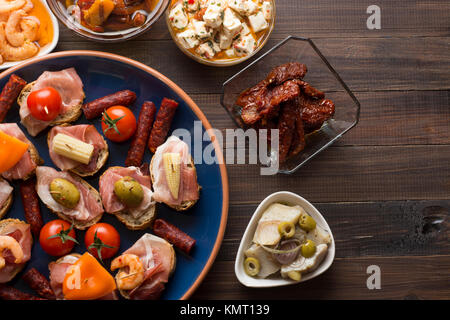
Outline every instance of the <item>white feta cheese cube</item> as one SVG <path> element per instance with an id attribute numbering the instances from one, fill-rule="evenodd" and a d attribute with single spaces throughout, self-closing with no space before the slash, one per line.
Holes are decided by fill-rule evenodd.
<path id="1" fill-rule="evenodd" d="M 233 39 L 232 35 L 228 34 L 227 32 L 221 31 L 219 34 L 219 45 L 221 49 L 227 49 L 231 46 Z"/>
<path id="2" fill-rule="evenodd" d="M 224 31 L 229 34 L 233 37 L 240 32 L 242 28 L 242 24 L 240 20 L 233 11 L 232 9 L 228 8 L 225 11 L 224 15 L 223 26 Z"/>
<path id="3" fill-rule="evenodd" d="M 270 21 L 272 17 L 272 5 L 270 1 L 264 1 L 262 4 L 262 10 L 264 17 L 267 21 Z"/>
<path id="4" fill-rule="evenodd" d="M 188 18 L 182 4 L 181 3 L 179 4 L 173 8 L 169 15 L 169 19 L 174 27 L 178 29 L 184 29 L 188 24 Z"/>
<path id="5" fill-rule="evenodd" d="M 202 44 L 197 48 L 196 52 L 203 57 L 208 59 L 212 59 L 215 55 L 215 52 L 213 48 L 213 44 L 212 41 L 209 41 Z"/>
<path id="6" fill-rule="evenodd" d="M 195 33 L 199 39 L 203 39 L 208 38 L 212 36 L 212 29 L 206 26 L 206 23 L 203 21 L 201 21 L 194 19 L 191 20 L 192 27 L 195 32 Z"/>
<path id="7" fill-rule="evenodd" d="M 225 53 L 228 57 L 232 57 L 236 55 L 235 54 L 234 48 L 231 48 L 227 50 L 226 49 Z"/>
<path id="8" fill-rule="evenodd" d="M 258 5 L 254 2 L 252 0 L 248 0 L 243 2 L 241 7 L 241 11 L 240 13 L 247 16 L 254 14 L 258 9 Z"/>
<path id="9" fill-rule="evenodd" d="M 187 49 L 191 49 L 195 47 L 200 43 L 198 39 L 194 30 L 190 28 L 182 32 L 177 35 L 179 42 Z"/>
<path id="10" fill-rule="evenodd" d="M 251 31 L 247 24 L 245 22 L 243 23 L 242 24 L 242 29 L 240 33 L 243 36 L 247 35 L 251 33 Z"/>
<path id="11" fill-rule="evenodd" d="M 256 42 L 252 35 L 248 35 L 246 36 L 242 36 L 237 39 L 234 43 L 233 45 L 236 55 L 241 56 L 245 56 L 251 54 L 256 48 Z"/>
<path id="12" fill-rule="evenodd" d="M 194 12 L 198 10 L 199 10 L 200 6 L 200 0 L 183 0 L 184 5 L 187 11 L 190 12 Z"/>
<path id="13" fill-rule="evenodd" d="M 249 22 L 252 28 L 255 33 L 259 32 L 268 28 L 269 26 L 268 22 L 266 21 L 262 12 L 260 11 L 258 11 L 258 13 L 254 15 L 249 16 Z"/>
<path id="14" fill-rule="evenodd" d="M 221 26 L 223 21 L 223 6 L 219 6 L 215 4 L 210 4 L 212 5 L 209 5 L 204 15 L 203 14 L 203 19 L 207 26 L 214 28 L 217 28 Z"/>

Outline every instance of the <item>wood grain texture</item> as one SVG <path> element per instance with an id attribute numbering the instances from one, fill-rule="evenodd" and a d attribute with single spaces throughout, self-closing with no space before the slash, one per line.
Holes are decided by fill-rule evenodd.
<path id="1" fill-rule="evenodd" d="M 335 260 L 330 269 L 320 276 L 307 282 L 287 287 L 264 289 L 247 288 L 239 283 L 234 273 L 234 261 L 217 261 L 203 283 L 192 297 L 192 299 L 264 299 L 298 300 L 317 299 L 447 299 L 450 295 L 450 288 L 447 283 L 450 276 L 450 255 L 443 256 L 401 257 L 364 257 L 348 259 L 339 258 Z M 365 284 L 369 276 L 366 271 L 369 265 L 378 265 L 381 270 L 381 290 L 369 290 Z"/>
<path id="2" fill-rule="evenodd" d="M 450 38 L 434 37 L 436 38 L 374 38 L 340 39 L 336 38 L 324 39 L 317 39 L 315 43 L 352 91 L 433 90 L 450 90 Z M 184 55 L 171 40 L 163 41 L 146 41 L 130 42 L 133 46 L 133 51 L 127 46 L 119 43 L 110 45 L 88 42 L 59 42 L 57 50 L 87 49 L 110 52 L 126 56 L 144 63 L 162 72 L 190 94 L 197 93 L 221 93 L 221 87 L 223 82 L 242 69 L 243 65 L 226 68 L 217 68 L 201 65 Z M 273 47 L 278 41 L 270 39 L 263 51 Z M 261 79 L 255 79 L 256 83 Z"/>
<path id="3" fill-rule="evenodd" d="M 327 221 L 332 231 L 335 241 L 337 258 L 356 258 L 362 256 L 405 256 L 444 255 L 450 253 L 450 244 L 448 240 L 450 236 L 450 200 L 439 200 L 437 201 L 389 201 L 385 202 L 313 203 Z M 252 204 L 231 206 L 229 219 L 224 241 L 218 257 L 219 261 L 234 261 L 243 234 L 251 217 L 259 203 Z"/>

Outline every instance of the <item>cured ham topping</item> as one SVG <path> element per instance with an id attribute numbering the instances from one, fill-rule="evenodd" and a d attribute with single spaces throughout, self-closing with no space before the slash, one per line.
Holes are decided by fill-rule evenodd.
<path id="1" fill-rule="evenodd" d="M 17 179 L 22 179 L 31 173 L 38 166 L 31 157 L 30 153 L 29 151 L 24 153 L 22 157 L 16 165 L 10 169 L 2 173 L 2 176 L 6 179 L 10 180 Z M 6 134 L 12 136 L 25 143 L 30 144 L 29 140 L 26 137 L 17 124 L 13 123 L 4 123 L 0 125 L 0 130 Z"/>
<path id="2" fill-rule="evenodd" d="M 126 254 L 133 254 L 138 256 L 144 267 L 145 271 L 145 280 L 141 285 L 129 292 L 131 299 L 138 300 L 147 300 L 158 299 L 165 287 L 165 283 L 167 283 L 174 263 L 174 253 L 171 245 L 166 241 L 156 236 L 149 234 L 145 234 L 130 248 L 123 253 Z"/>
<path id="3" fill-rule="evenodd" d="M 7 181 L 0 179 L 0 208 L 1 208 L 13 191 L 13 189 L 9 184 Z"/>
<path id="4" fill-rule="evenodd" d="M 65 114 L 75 106 L 80 105 L 84 98 L 83 84 L 76 71 L 74 68 L 69 68 L 64 70 L 54 72 L 46 71 L 35 81 L 31 92 L 34 91 L 49 87 L 56 89 L 60 95 L 62 100 L 62 105 L 61 114 Z M 25 99 L 20 106 L 20 112 L 21 122 L 27 129 L 30 135 L 35 136 L 50 125 L 51 121 L 44 121 L 34 118 L 31 114 Z"/>
<path id="5" fill-rule="evenodd" d="M 16 270 L 26 263 L 31 258 L 32 236 L 30 230 L 30 225 L 23 223 L 9 223 L 1 230 L 0 236 L 9 236 L 15 239 L 20 245 L 22 249 L 23 253 L 23 257 L 20 263 L 15 263 L 14 261 L 15 259 L 12 253 L 7 249 L 2 254 L 6 262 L 5 266 L 0 270 L 0 283 L 5 283 L 9 281 L 15 276 Z"/>
<path id="6" fill-rule="evenodd" d="M 67 127 L 59 126 L 52 128 L 49 134 L 49 151 L 50 157 L 55 165 L 62 170 L 69 170 L 79 168 L 89 172 L 96 169 L 99 151 L 107 147 L 104 140 L 93 125 L 76 125 Z M 53 151 L 53 138 L 60 133 L 69 136 L 94 146 L 94 150 L 90 162 L 86 165 L 58 154 Z"/>
<path id="7" fill-rule="evenodd" d="M 140 184 L 144 192 L 144 196 L 140 205 L 136 208 L 130 209 L 130 212 L 134 218 L 140 217 L 150 206 L 154 205 L 153 197 L 153 193 L 151 190 L 151 181 L 150 176 L 144 175 L 140 169 L 136 167 L 130 167 L 126 168 L 120 167 L 112 167 L 106 171 L 101 177 L 99 183 L 100 193 L 105 211 L 111 213 L 119 212 L 128 208 L 118 199 L 114 192 L 114 183 L 126 176 L 132 177 L 134 179 Z"/>
<path id="8" fill-rule="evenodd" d="M 94 195 L 91 194 L 91 190 L 67 172 L 59 172 L 52 168 L 43 166 L 41 166 L 36 169 L 37 183 L 37 192 L 41 200 L 52 210 L 56 212 L 61 212 L 65 215 L 69 216 L 79 221 L 89 221 L 102 214 L 104 210 L 102 204 L 98 202 Z M 60 178 L 68 180 L 76 186 L 80 193 L 80 200 L 73 210 L 63 206 L 55 201 L 50 192 L 49 187 L 51 182 L 56 178 Z"/>
<path id="9" fill-rule="evenodd" d="M 194 201 L 199 199 L 199 195 L 196 171 L 192 165 L 188 145 L 177 137 L 171 135 L 164 144 L 157 148 L 156 152 L 152 161 L 153 163 L 152 172 L 154 180 L 153 182 L 154 193 L 153 197 L 158 202 L 162 202 L 171 205 L 180 205 L 184 202 L 189 201 Z M 174 198 L 170 190 L 166 177 L 163 155 L 166 153 L 178 153 L 181 157 L 180 180 L 178 195 L 177 199 Z"/>

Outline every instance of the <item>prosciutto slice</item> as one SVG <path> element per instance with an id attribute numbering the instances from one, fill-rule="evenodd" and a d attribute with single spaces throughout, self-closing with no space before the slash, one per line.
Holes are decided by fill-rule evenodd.
<path id="1" fill-rule="evenodd" d="M 83 84 L 76 71 L 74 68 L 69 68 L 61 71 L 52 72 L 46 71 L 36 80 L 31 91 L 31 92 L 48 87 L 51 87 L 58 91 L 62 100 L 62 109 L 60 114 L 64 114 L 74 107 L 81 103 L 84 99 Z M 30 135 L 35 136 L 46 128 L 51 124 L 51 121 L 44 121 L 34 118 L 31 114 L 29 110 L 25 99 L 21 102 L 19 114 L 20 114 L 21 122 L 27 129 Z"/>
<path id="2" fill-rule="evenodd" d="M 7 171 L 6 171 L 1 174 L 3 178 L 10 180 L 17 179 L 22 179 L 28 175 L 36 169 L 37 164 L 32 160 L 29 149 L 22 157 L 16 165 Z M 16 123 L 0 123 L 0 130 L 6 134 L 14 137 L 30 145 L 31 145 L 30 141 L 26 137 L 22 131 Z"/>
<path id="3" fill-rule="evenodd" d="M 124 177 L 127 176 L 134 178 L 141 186 L 144 192 L 144 197 L 139 207 L 133 209 L 129 208 L 128 210 L 134 218 L 138 218 L 152 206 L 156 204 L 153 200 L 153 193 L 151 190 L 151 181 L 150 176 L 144 175 L 140 169 L 136 167 L 129 167 L 125 168 L 121 167 L 111 167 L 100 177 L 99 184 L 100 193 L 105 211 L 109 213 L 115 213 L 127 209 L 123 203 L 121 203 L 114 193 L 114 186 L 115 182 Z"/>
<path id="4" fill-rule="evenodd" d="M 171 205 L 180 205 L 186 201 L 194 201 L 199 199 L 199 187 L 197 182 L 196 169 L 190 166 L 191 160 L 188 145 L 177 137 L 175 136 L 170 136 L 164 144 L 158 147 L 152 160 L 152 172 L 154 179 L 153 183 L 154 193 L 154 199 L 158 202 L 162 202 Z M 181 164 L 180 185 L 178 199 L 174 199 L 167 183 L 163 159 L 163 153 L 179 153 L 181 156 Z"/>
<path id="5" fill-rule="evenodd" d="M 67 127 L 59 126 L 52 128 L 49 134 L 49 155 L 55 165 L 62 170 L 71 170 L 79 167 L 86 170 L 84 171 L 94 171 L 96 167 L 99 153 L 100 150 L 106 148 L 106 144 L 104 140 L 93 125 L 76 125 Z M 64 134 L 94 146 L 94 152 L 89 164 L 85 165 L 73 160 L 53 152 L 53 138 L 59 133 Z"/>
<path id="6" fill-rule="evenodd" d="M 10 186 L 8 182 L 0 178 L 0 208 L 1 208 L 13 191 L 13 187 Z"/>
<path id="7" fill-rule="evenodd" d="M 11 280 L 14 276 L 15 271 L 19 268 L 23 267 L 27 261 L 29 261 L 31 257 L 32 237 L 29 225 L 24 223 L 10 223 L 4 227 L 0 233 L 1 236 L 11 236 L 19 243 L 22 248 L 24 256 L 22 262 L 18 264 L 14 263 L 14 257 L 9 250 L 5 250 L 3 254 L 6 262 L 5 266 L 0 270 L 0 283 L 5 283 Z"/>
<path id="8" fill-rule="evenodd" d="M 98 202 L 95 196 L 91 192 L 89 188 L 76 179 L 74 179 L 72 175 L 67 172 L 59 172 L 50 167 L 40 166 L 36 168 L 37 184 L 37 192 L 41 200 L 52 210 L 56 212 L 61 212 L 65 215 L 79 221 L 90 221 L 102 214 L 104 212 L 102 204 Z M 49 185 L 54 178 L 63 178 L 73 183 L 78 189 L 80 193 L 80 199 L 77 205 L 74 209 L 70 209 L 63 206 L 56 202 L 50 194 Z"/>
<path id="9" fill-rule="evenodd" d="M 67 255 L 57 262 L 52 262 L 49 264 L 50 278 L 50 283 L 51 287 L 54 292 L 57 299 L 62 300 L 64 299 L 63 290 L 63 284 L 66 273 L 69 267 L 75 263 L 80 257 L 73 255 Z M 117 293 L 115 289 L 114 291 L 110 293 L 99 299 L 100 300 L 118 300 Z"/>
<path id="10" fill-rule="evenodd" d="M 172 266 L 175 262 L 175 255 L 171 245 L 163 239 L 150 234 L 144 234 L 133 246 L 124 252 L 124 254 L 133 254 L 139 257 L 144 266 L 145 272 L 145 280 L 140 286 L 130 291 L 130 298 L 134 300 L 151 300 L 158 299 L 165 287 L 165 283 L 167 283 L 171 273 Z"/>

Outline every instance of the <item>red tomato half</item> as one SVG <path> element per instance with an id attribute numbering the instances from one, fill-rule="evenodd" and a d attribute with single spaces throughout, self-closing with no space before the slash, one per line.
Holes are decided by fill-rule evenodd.
<path id="1" fill-rule="evenodd" d="M 43 250 L 50 255 L 55 256 L 62 256 L 67 254 L 71 252 L 76 242 L 76 234 L 70 223 L 59 219 L 51 221 L 44 225 L 40 232 L 39 242 Z"/>
<path id="2" fill-rule="evenodd" d="M 30 112 L 33 117 L 39 120 L 46 121 L 51 121 L 55 119 L 60 113 L 62 106 L 62 100 L 60 95 L 58 91 L 51 87 L 47 87 L 39 90 L 34 91 L 30 93 L 27 99 L 27 105 Z"/>
<path id="3" fill-rule="evenodd" d="M 102 130 L 106 137 L 112 141 L 117 142 L 122 142 L 127 140 L 131 138 L 134 134 L 137 128 L 136 119 L 134 115 L 131 110 L 123 106 L 114 106 L 109 108 L 103 113 L 102 122 Z"/>
<path id="4" fill-rule="evenodd" d="M 120 245 L 120 236 L 116 229 L 112 225 L 105 223 L 97 223 L 88 229 L 85 235 L 85 245 L 91 254 L 97 258 L 103 259 L 107 259 L 112 257 L 116 254 L 119 249 Z M 100 257 L 99 254 L 99 250 L 100 252 Z"/>

